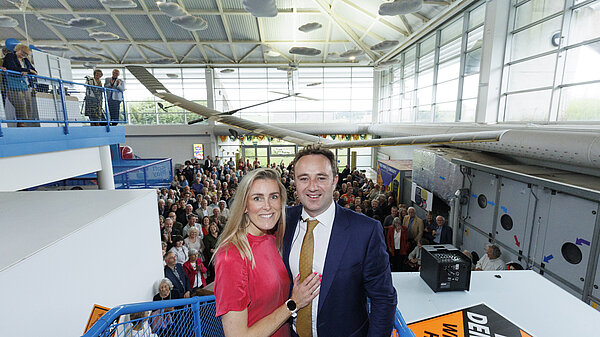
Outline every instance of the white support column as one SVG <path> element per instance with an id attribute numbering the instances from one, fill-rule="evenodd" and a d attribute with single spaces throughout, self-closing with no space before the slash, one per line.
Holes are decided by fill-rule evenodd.
<path id="1" fill-rule="evenodd" d="M 109 145 L 99 146 L 99 151 L 101 167 L 101 170 L 97 172 L 98 188 L 104 190 L 114 190 L 115 188 L 113 173 L 112 162 L 111 154 Z"/>
<path id="2" fill-rule="evenodd" d="M 373 124 L 379 123 L 379 107 L 380 93 L 380 89 L 382 85 L 381 81 L 382 75 L 382 71 L 373 71 L 373 91 L 372 114 L 372 120 L 371 120 Z M 371 147 L 371 167 L 376 169 L 377 165 L 377 156 L 379 149 L 378 147 Z"/>
<path id="3" fill-rule="evenodd" d="M 512 1 L 500 0 L 487 0 L 486 7 L 484 33 L 482 48 L 482 53 L 480 67 L 480 74 L 476 113 L 475 120 L 478 123 L 496 123 L 497 121 L 502 81 L 502 76 L 506 45 L 510 10 Z"/>

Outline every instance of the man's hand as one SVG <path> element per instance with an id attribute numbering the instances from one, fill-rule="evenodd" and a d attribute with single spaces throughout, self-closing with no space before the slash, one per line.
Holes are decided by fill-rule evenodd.
<path id="1" fill-rule="evenodd" d="M 183 297 L 185 298 L 189 298 L 190 296 L 190 292 L 188 291 L 186 292 L 185 293 Z"/>

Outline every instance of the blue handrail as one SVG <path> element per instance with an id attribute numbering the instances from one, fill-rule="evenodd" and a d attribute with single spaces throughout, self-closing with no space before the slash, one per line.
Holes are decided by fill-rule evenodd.
<path id="1" fill-rule="evenodd" d="M 54 123 L 61 124 L 64 129 L 65 134 L 69 134 L 69 124 L 100 123 L 106 126 L 107 132 L 110 132 L 111 123 L 127 123 L 126 103 L 119 106 L 119 117 L 111 118 L 108 103 L 107 97 L 118 90 L 92 85 L 83 84 L 65 80 L 38 75 L 23 75 L 16 71 L 0 69 L 1 80 L 0 91 L 2 91 L 3 101 L 10 101 L 13 106 L 18 103 L 22 110 L 22 105 L 33 104 L 32 111 L 29 106 L 25 107 L 28 114 L 27 119 L 13 118 L 6 116 L 0 118 L 0 123 L 25 123 L 31 125 L 38 126 L 42 123 Z M 52 94 L 53 105 L 40 107 L 32 93 L 33 103 L 27 98 L 16 93 L 25 90 L 16 85 L 20 79 L 26 80 L 27 92 L 33 90 Z M 86 111 L 86 116 L 90 116 L 90 120 L 74 120 L 79 118 L 74 116 L 74 111 L 70 109 L 71 115 L 68 111 L 66 91 L 72 88 L 81 88 L 77 90 L 69 90 L 73 97 L 78 97 L 77 102 L 81 108 L 85 103 Z M 101 93 L 104 103 L 104 111 L 95 112 L 93 116 L 88 114 L 88 90 L 94 90 Z M 2 137 L 2 130 L 0 126 L 0 137 Z M 80 116 L 80 108 L 76 115 Z"/>
<path id="2" fill-rule="evenodd" d="M 184 299 L 169 300 L 121 305 L 112 309 L 102 316 L 82 337 L 95 337 L 112 335 L 117 327 L 127 323 L 114 323 L 120 316 L 144 311 L 157 310 L 173 307 L 185 307 L 192 312 L 186 316 L 186 325 L 195 332 L 196 336 L 211 335 L 224 336 L 220 320 L 214 316 L 214 311 L 208 310 L 208 314 L 204 313 L 204 319 L 200 316 L 201 306 L 205 309 L 210 305 L 214 310 L 215 296 L 211 296 L 195 297 Z M 407 326 L 400 312 L 396 310 L 394 322 L 394 329 L 391 336 L 406 337 L 415 337 L 415 335 Z M 170 314 L 161 312 L 151 317 L 157 317 Z M 134 323 L 139 320 L 132 320 Z M 120 337 L 117 333 L 116 337 Z"/>
<path id="3" fill-rule="evenodd" d="M 198 311 L 200 304 L 204 303 L 215 302 L 215 295 L 209 295 L 211 296 L 196 297 L 161 301 L 147 302 L 131 304 L 120 305 L 110 310 L 101 317 L 82 337 L 96 337 L 102 335 L 111 325 L 120 316 L 144 311 L 157 310 L 173 307 L 177 307 L 188 306 L 193 307 L 194 311 Z M 200 325 L 197 321 L 193 329 L 200 332 Z M 201 334 L 196 335 L 201 337 Z"/>

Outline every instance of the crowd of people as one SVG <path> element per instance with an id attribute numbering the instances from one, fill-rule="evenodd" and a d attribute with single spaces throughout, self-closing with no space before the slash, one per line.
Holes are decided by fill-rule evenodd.
<path id="1" fill-rule="evenodd" d="M 339 175 L 331 151 L 309 147 L 298 153 L 291 165 L 273 164 L 263 168 L 257 159 L 236 162 L 232 159 L 211 158 L 201 161 L 192 159 L 177 168 L 171 186 L 157 191 L 157 202 L 164 260 L 164 276 L 154 301 L 190 297 L 215 280 L 216 314 L 221 317 L 226 336 L 255 335 L 289 336 L 292 330 L 301 337 L 322 334 L 329 331 L 345 334 L 366 335 L 367 331 L 382 331 L 389 335 L 395 306 L 395 291 L 391 283 L 391 271 L 419 271 L 422 244 L 452 244 L 452 230 L 448 227 L 444 216 L 427 213 L 424 219 L 418 218 L 416 209 L 396 202 L 393 194 L 366 177 L 364 173 L 346 167 Z M 499 247 L 489 246 L 485 256 L 474 265 L 478 270 L 496 270 L 501 264 Z M 371 298 L 371 313 L 376 312 L 381 319 L 371 323 L 366 321 L 367 313 L 362 311 L 366 302 L 365 278 L 378 281 L 369 285 L 367 291 L 381 295 L 378 299 Z M 317 328 L 316 306 L 335 319 Z M 331 307 L 319 302 L 319 293 L 326 290 L 328 300 L 337 303 Z M 340 317 L 351 318 L 352 324 L 344 324 Z M 177 324 L 174 317 L 171 322 L 160 321 L 162 325 Z"/>

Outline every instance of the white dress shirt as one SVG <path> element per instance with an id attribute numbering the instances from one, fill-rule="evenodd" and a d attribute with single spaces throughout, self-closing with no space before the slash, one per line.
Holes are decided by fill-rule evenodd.
<path id="1" fill-rule="evenodd" d="M 399 250 L 401 247 L 401 231 L 396 231 L 394 228 L 394 249 Z"/>
<path id="2" fill-rule="evenodd" d="M 298 222 L 293 239 L 290 252 L 289 260 L 291 272 L 293 277 L 299 274 L 299 261 L 301 248 L 307 228 L 307 220 L 311 219 L 315 219 L 319 221 L 313 231 L 314 241 L 313 266 L 313 271 L 322 274 L 324 269 L 325 260 L 332 229 L 335 217 L 335 203 L 331 202 L 330 206 L 326 211 L 314 218 L 310 217 L 303 208 L 301 218 Z M 313 336 L 317 337 L 317 317 L 319 298 L 319 294 L 312 300 L 312 324 Z M 294 319 L 293 327 L 296 331 L 296 319 Z M 327 277 L 325 274 L 323 277 Z"/>

